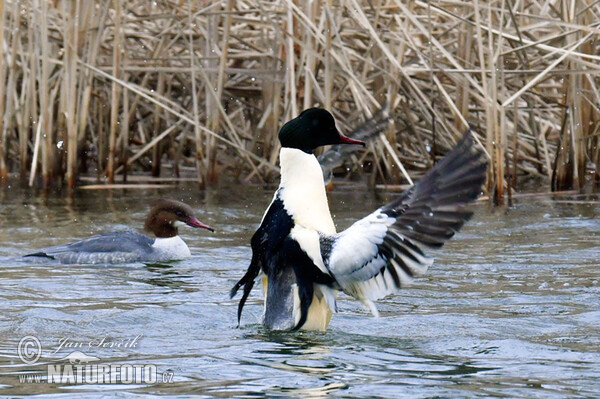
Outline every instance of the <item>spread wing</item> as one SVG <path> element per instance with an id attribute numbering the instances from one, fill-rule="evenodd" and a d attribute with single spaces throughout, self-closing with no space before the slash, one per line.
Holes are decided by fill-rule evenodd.
<path id="1" fill-rule="evenodd" d="M 331 236 L 321 236 L 321 251 L 325 264 L 343 291 L 365 303 L 375 315 L 377 311 L 372 302 L 398 290 L 415 276 L 424 273 L 434 261 L 424 253 L 424 247 L 440 247 L 457 232 L 472 215 L 464 206 L 478 197 L 486 177 L 487 162 L 481 150 L 475 147 L 471 131 L 467 131 L 457 145 L 436 165 L 425 174 L 415 186 L 405 192 L 396 200 L 382 207 L 338 234 Z"/>
<path id="2" fill-rule="evenodd" d="M 151 247 L 154 242 L 154 239 L 133 231 L 115 231 L 96 235 L 83 240 L 67 244 L 45 248 L 35 253 L 29 254 L 24 256 L 31 256 L 46 257 L 59 260 L 63 263 L 100 263 L 117 261 L 121 262 L 134 261 L 138 259 L 143 255 L 151 252 Z"/>

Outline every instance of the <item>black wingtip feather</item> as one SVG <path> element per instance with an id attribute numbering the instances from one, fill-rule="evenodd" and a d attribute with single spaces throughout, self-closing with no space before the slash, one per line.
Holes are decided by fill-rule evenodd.
<path id="1" fill-rule="evenodd" d="M 396 218 L 395 225 L 403 235 L 429 247 L 440 247 L 458 231 L 471 216 L 472 212 L 464 210 L 465 205 L 475 200 L 481 193 L 481 188 L 486 179 L 487 165 L 483 150 L 476 145 L 472 131 L 468 129 L 453 149 L 432 168 L 410 189 L 405 192 L 396 200 L 382 208 L 383 213 Z"/>

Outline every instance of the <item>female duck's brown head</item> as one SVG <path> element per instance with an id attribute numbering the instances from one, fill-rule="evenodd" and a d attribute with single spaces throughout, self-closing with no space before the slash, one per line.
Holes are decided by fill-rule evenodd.
<path id="1" fill-rule="evenodd" d="M 192 208 L 186 204 L 178 201 L 167 199 L 159 199 L 156 203 L 148 215 L 144 227 L 145 229 L 153 232 L 158 238 L 168 238 L 178 236 L 178 226 L 185 225 L 196 228 L 203 228 L 214 232 L 214 229 L 207 225 L 202 223 L 194 216 Z"/>

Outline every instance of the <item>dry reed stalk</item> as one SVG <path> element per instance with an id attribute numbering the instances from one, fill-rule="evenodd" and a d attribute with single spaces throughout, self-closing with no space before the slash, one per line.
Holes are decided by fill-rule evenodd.
<path id="1" fill-rule="evenodd" d="M 7 138 L 4 132 L 4 118 L 0 118 L 0 124 L 3 126 L 0 129 L 0 134 L 3 134 L 0 138 L 0 184 L 6 184 L 8 175 L 8 172 L 6 162 L 6 156 Z M 6 90 L 5 80 L 7 67 L 5 58 L 7 58 L 3 48 L 0 47 L 0 110 L 4 109 Z M 7 12 L 3 2 L 1 2 L 0 7 L 0 45 L 3 43 L 5 26 L 6 24 L 6 16 Z"/>
<path id="2" fill-rule="evenodd" d="M 130 127 L 129 118 L 129 93 L 126 89 L 122 91 L 122 108 L 120 124 L 120 140 L 121 146 L 120 163 L 123 167 L 123 183 L 127 183 L 128 165 L 129 139 L 129 131 Z M 125 67 L 127 64 L 127 56 L 125 52 L 121 63 Z M 127 82 L 128 78 L 128 73 L 123 73 L 123 81 Z"/>
<path id="3" fill-rule="evenodd" d="M 156 177 L 160 176 L 161 167 L 162 147 L 158 140 L 153 147 L 152 162 L 152 175 Z M 162 122 L 163 120 L 160 115 L 161 110 L 159 106 L 155 106 L 154 119 L 154 127 L 153 132 L 155 137 L 157 137 L 159 130 L 160 132 Z M 166 78 L 164 72 L 160 72 L 158 78 L 157 86 L 156 91 L 159 95 L 164 95 L 165 91 L 165 82 Z M 142 153 L 139 150 L 136 155 Z M 163 47 L 159 45 L 161 48 Z"/>
<path id="4" fill-rule="evenodd" d="M 19 119 L 19 129 L 18 133 L 19 137 L 19 172 L 21 184 L 27 185 L 28 164 L 28 160 L 30 156 L 28 150 L 30 130 L 36 130 L 31 127 L 35 125 L 35 121 L 38 117 L 35 91 L 36 67 L 36 59 L 33 47 L 35 43 L 35 32 L 33 28 L 35 25 L 35 16 L 32 12 L 27 18 L 27 41 L 24 45 L 25 49 L 21 49 L 22 80 L 20 103 L 22 108 Z M 24 53 L 30 56 L 25 60 Z"/>
<path id="5" fill-rule="evenodd" d="M 190 73 L 191 77 L 191 84 L 193 111 L 193 122 L 195 135 L 196 159 L 196 173 L 198 181 L 198 187 L 202 189 L 205 185 L 206 180 L 203 171 L 203 161 L 205 156 L 202 142 L 204 138 L 200 127 L 200 123 L 198 99 L 198 91 L 196 87 L 196 59 L 194 51 L 192 32 L 190 28 L 189 38 Z M 192 0 L 189 6 L 189 23 L 190 27 L 193 25 L 192 14 L 192 8 L 196 1 Z"/>
<path id="6" fill-rule="evenodd" d="M 42 119 L 38 120 L 37 128 L 35 134 L 35 138 L 33 146 L 33 150 L 32 163 L 30 176 L 29 183 L 30 188 L 33 186 L 36 174 L 38 156 L 41 143 Z"/>
<path id="7" fill-rule="evenodd" d="M 96 110 L 94 115 L 97 120 L 97 139 L 96 143 L 97 149 L 97 168 L 96 177 L 97 181 L 101 180 L 102 176 L 104 176 L 105 166 L 104 159 L 105 161 L 105 137 L 106 139 L 105 118 L 103 117 L 104 111 L 103 113 L 102 107 L 99 106 L 100 102 L 98 98 L 94 98 L 94 102 L 96 106 L 92 108 Z"/>
<path id="8" fill-rule="evenodd" d="M 217 109 L 220 98 L 215 95 L 216 88 L 214 84 L 218 85 L 216 79 L 218 55 L 219 50 L 217 43 L 219 34 L 218 25 L 220 19 L 220 15 L 214 13 L 206 17 L 206 27 L 204 31 L 205 38 L 203 47 L 204 53 L 204 62 L 200 61 L 198 71 L 200 72 L 201 86 L 204 90 L 205 102 L 205 119 L 207 128 L 213 131 L 218 131 L 220 119 Z M 204 166 L 203 177 L 205 184 L 213 184 L 216 177 L 216 163 L 217 151 L 215 139 L 209 136 L 205 138 L 203 154 L 204 156 L 203 162 Z M 194 44 L 193 39 L 189 38 L 192 46 Z M 193 47 L 189 51 L 195 51 Z"/>
<path id="9" fill-rule="evenodd" d="M 332 0 L 325 0 L 327 4 L 324 4 L 324 16 L 326 20 L 326 37 L 325 48 L 323 49 L 325 60 L 324 94 L 325 98 L 324 108 L 328 109 L 332 109 L 332 98 L 333 82 L 332 78 L 333 74 L 332 67 L 333 60 L 332 59 L 332 35 L 333 27 L 331 21 Z"/>
<path id="10" fill-rule="evenodd" d="M 21 15 L 18 5 L 13 3 L 11 21 L 13 28 L 11 34 L 11 43 L 10 47 L 12 56 L 8 68 L 8 78 L 5 91 L 6 95 L 5 106 L 5 111 L 3 117 L 2 126 L 0 129 L 4 145 L 0 145 L 0 181 L 6 181 L 7 177 L 7 169 L 5 161 L 5 155 L 1 149 L 5 144 L 9 129 L 13 129 L 12 122 L 15 118 L 17 113 L 15 110 L 19 108 L 19 105 L 14 103 L 19 100 L 13 94 L 15 92 L 18 76 L 21 72 L 16 68 L 17 56 L 20 47 L 19 38 Z"/>
<path id="11" fill-rule="evenodd" d="M 305 45 L 303 48 L 305 63 L 303 71 L 304 73 L 303 82 L 304 86 L 303 99 L 303 104 L 302 108 L 305 109 L 310 108 L 313 104 L 313 79 L 316 66 L 317 55 L 314 50 L 315 44 L 313 37 L 306 32 L 304 32 L 304 41 Z M 316 19 L 317 5 L 317 1 L 306 2 L 306 9 L 305 13 L 309 21 L 314 24 Z"/>
<path id="12" fill-rule="evenodd" d="M 286 116 L 290 119 L 298 114 L 297 99 L 296 74 L 295 71 L 297 62 L 296 59 L 296 52 L 294 46 L 294 21 L 292 9 L 289 5 L 286 8 L 286 17 L 285 26 L 286 32 L 285 49 L 286 71 L 284 98 L 287 103 L 286 107 L 288 111 L 287 111 Z"/>
<path id="13" fill-rule="evenodd" d="M 67 47 L 69 16 L 59 11 L 63 4 L 37 0 L 5 1 L 2 58 L 6 72 L 1 82 L 4 156 L 8 170 L 30 168 L 32 182 L 40 157 L 45 187 L 62 177 L 62 170 L 77 170 L 86 163 L 85 149 L 97 152 L 97 168 L 121 174 L 124 164 L 116 166 L 115 154 L 133 171 L 159 174 L 160 160 L 168 159 L 176 173 L 190 173 L 191 164 L 203 184 L 227 171 L 243 181 L 268 181 L 277 174 L 277 128 L 302 108 L 324 106 L 332 111 L 344 132 L 370 117 L 387 101 L 394 120 L 385 137 L 389 146 L 379 137 L 353 160 L 352 171 L 360 164 L 370 165 L 372 184 L 404 178 L 397 165 L 402 164 L 410 179 L 448 151 L 468 123 L 472 124 L 491 158 L 489 189 L 499 201 L 506 186 L 512 190 L 526 174 L 582 187 L 592 174 L 586 173 L 600 163 L 599 135 L 600 36 L 600 3 L 590 0 L 556 2 L 503 0 L 404 1 L 396 0 L 323 0 L 300 3 L 289 0 L 272 3 L 244 0 L 153 2 L 80 2 L 78 40 L 71 53 Z M 77 142 L 81 145 L 80 158 L 71 159 L 55 146 L 72 125 L 68 110 L 74 107 L 77 119 Z M 123 65 L 114 46 L 127 49 L 127 65 Z M 16 3 L 24 12 L 18 25 L 12 15 Z M 61 99 L 56 113 L 51 96 Z M 130 103 L 122 108 L 121 90 Z M 75 105 L 68 99 L 75 86 Z M 72 69 L 73 51 L 79 65 Z"/>
<path id="14" fill-rule="evenodd" d="M 177 186 L 173 184 L 101 184 L 99 185 L 85 185 L 81 186 L 81 189 L 88 190 L 101 190 L 124 189 L 141 189 L 145 190 L 152 189 L 172 189 Z"/>
<path id="15" fill-rule="evenodd" d="M 36 40 L 39 44 L 36 48 L 40 49 L 40 65 L 38 69 L 39 73 L 38 77 L 39 111 L 40 115 L 38 119 L 41 124 L 41 129 L 42 138 L 41 142 L 42 162 L 42 187 L 47 190 L 53 184 L 53 175 L 52 165 L 54 156 L 53 147 L 53 133 L 51 128 L 52 124 L 51 112 L 52 114 L 49 98 L 51 89 L 49 83 L 51 63 L 50 58 L 50 49 L 48 24 L 49 16 L 49 11 L 47 2 L 42 0 L 36 0 L 37 4 L 36 11 L 38 18 L 38 25 L 40 28 Z M 32 173 L 32 177 L 30 181 L 31 186 L 34 173 Z"/>
<path id="16" fill-rule="evenodd" d="M 76 104 L 77 88 L 76 84 L 77 80 L 77 58 L 78 36 L 78 23 L 81 1 L 76 0 L 74 4 L 70 2 L 63 2 L 63 11 L 66 16 L 64 43 L 65 54 L 64 55 L 65 75 L 63 79 L 66 86 L 66 113 L 67 135 L 67 169 L 66 174 L 67 186 L 70 191 L 75 188 L 77 153 L 77 125 Z"/>
<path id="17" fill-rule="evenodd" d="M 86 40 L 87 50 L 85 56 L 89 64 L 96 65 L 97 59 L 101 49 L 102 39 L 109 12 L 109 2 L 105 2 L 99 5 L 98 9 L 93 6 L 93 2 L 84 2 L 91 13 L 89 24 L 95 23 L 95 25 L 87 29 L 90 33 L 91 39 Z M 84 139 L 86 127 L 88 129 L 88 117 L 90 114 L 90 104 L 93 87 L 93 75 L 89 69 L 86 68 L 81 70 L 80 74 L 82 79 L 80 83 L 81 97 L 78 107 L 79 111 L 78 134 L 78 140 Z M 103 138 L 103 133 L 97 136 Z M 85 33 L 85 29 L 81 30 Z M 83 91 L 81 88 L 83 85 Z"/>
<path id="18" fill-rule="evenodd" d="M 109 184 L 114 184 L 114 177 L 117 127 L 119 118 L 118 113 L 119 108 L 120 86 L 116 81 L 113 80 L 111 94 L 111 104 L 109 139 L 109 143 L 107 173 Z M 114 18 L 113 41 L 113 68 L 112 75 L 117 78 L 120 77 L 121 39 L 121 17 L 122 9 L 120 0 L 113 0 L 115 13 Z"/>
<path id="19" fill-rule="evenodd" d="M 503 38 L 501 34 L 496 38 L 498 42 L 494 48 L 495 39 L 490 30 L 488 32 L 489 58 L 489 65 L 491 73 L 490 79 L 491 97 L 489 104 L 492 110 L 493 132 L 494 139 L 493 144 L 495 151 L 493 159 L 495 161 L 491 166 L 494 172 L 494 203 L 497 205 L 504 205 L 505 166 L 506 160 L 505 154 L 506 146 L 506 122 L 505 105 L 498 106 L 505 91 L 505 83 L 503 71 L 504 67 L 503 59 L 500 55 L 502 47 Z M 502 2 L 499 20 L 504 22 L 504 0 Z M 488 11 L 488 22 L 491 24 L 493 20 L 491 7 Z M 500 31 L 502 32 L 504 24 L 500 23 Z"/>
<path id="20" fill-rule="evenodd" d="M 27 93 L 24 93 L 25 98 L 25 110 L 23 114 L 24 121 L 23 124 L 23 140 L 28 141 L 29 131 L 30 129 L 35 136 L 36 126 L 40 123 L 39 119 L 40 115 L 38 110 L 37 91 L 36 83 L 38 74 L 38 66 L 39 56 L 34 46 L 38 44 L 37 35 L 36 23 L 38 19 L 37 13 L 31 13 L 29 18 L 27 52 L 29 55 L 29 69 L 24 68 L 24 82 L 27 82 Z M 27 179 L 28 171 L 26 167 L 21 172 L 23 179 Z M 20 162 L 27 163 L 26 157 L 23 157 Z M 35 174 L 32 172 L 30 178 L 32 181 Z M 28 183 L 31 187 L 32 182 Z M 38 147 L 34 146 L 34 150 Z"/>

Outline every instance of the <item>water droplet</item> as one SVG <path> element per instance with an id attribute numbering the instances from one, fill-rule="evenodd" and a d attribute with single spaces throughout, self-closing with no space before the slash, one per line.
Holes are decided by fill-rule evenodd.
<path id="1" fill-rule="evenodd" d="M 61 149 L 63 148 L 63 144 L 64 144 L 63 140 L 59 140 L 61 141 L 58 141 L 56 145 L 57 147 L 57 148 Z"/>

